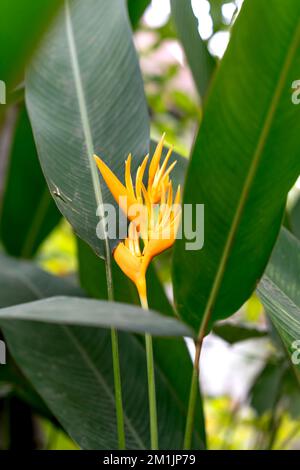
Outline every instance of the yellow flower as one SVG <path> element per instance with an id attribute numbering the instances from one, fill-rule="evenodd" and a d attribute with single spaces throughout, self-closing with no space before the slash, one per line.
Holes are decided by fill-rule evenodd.
<path id="1" fill-rule="evenodd" d="M 150 199 L 146 191 L 144 191 L 144 197 L 147 209 L 146 226 L 141 226 L 140 231 L 145 246 L 144 251 L 150 259 L 166 250 L 172 246 L 175 240 L 178 229 L 181 214 L 180 197 L 180 184 L 178 187 L 174 202 L 173 201 L 173 196 L 172 183 L 170 180 L 167 190 L 163 189 L 161 195 L 160 204 L 158 208 L 151 204 Z"/>
<path id="2" fill-rule="evenodd" d="M 95 155 L 94 156 L 97 165 L 104 179 L 114 198 L 129 219 L 132 220 L 137 217 L 134 210 L 130 210 L 133 206 L 137 206 L 143 203 L 142 195 L 143 179 L 149 156 L 147 155 L 137 170 L 134 187 L 131 175 L 131 154 L 129 154 L 125 164 L 125 185 L 123 185 L 102 159 Z M 176 164 L 176 160 L 167 168 L 168 161 L 172 153 L 173 148 L 169 149 L 161 167 L 159 165 L 164 144 L 165 133 L 157 146 L 152 158 L 149 168 L 147 191 L 151 203 L 155 204 L 159 202 L 162 194 L 168 187 L 170 173 Z"/>
<path id="3" fill-rule="evenodd" d="M 181 216 L 180 197 L 180 187 L 179 185 L 173 202 L 172 182 L 169 176 L 177 161 L 166 168 L 173 149 L 169 149 L 161 168 L 159 164 L 164 142 L 164 134 L 157 146 L 149 167 L 148 184 L 146 188 L 143 182 L 143 178 L 148 160 L 147 155 L 138 169 L 135 180 L 135 188 L 133 185 L 130 168 L 131 164 L 131 154 L 125 162 L 125 187 L 101 159 L 95 156 L 97 165 L 113 196 L 127 216 L 131 220 L 128 230 L 128 237 L 116 247 L 113 254 L 115 260 L 124 273 L 134 282 L 138 290 L 142 305 L 147 305 L 146 282 L 146 272 L 152 258 L 172 246 L 175 240 Z M 130 210 L 133 206 L 137 208 L 134 212 Z M 143 250 L 140 245 L 142 239 Z"/>
<path id="4" fill-rule="evenodd" d="M 142 305 L 144 305 L 147 298 L 146 285 L 146 273 L 150 260 L 141 253 L 140 246 L 140 238 L 135 224 L 132 221 L 129 226 L 128 236 L 124 242 L 120 242 L 114 251 L 113 255 L 115 260 L 126 276 L 129 277 L 136 286 L 139 294 Z"/>
<path id="5" fill-rule="evenodd" d="M 115 260 L 124 273 L 133 281 L 137 288 L 142 304 L 145 305 L 145 299 L 147 299 L 146 286 L 146 271 L 153 257 L 161 253 L 172 246 L 175 240 L 181 213 L 181 209 L 179 204 L 180 196 L 180 187 L 178 187 L 177 193 L 173 204 L 171 199 L 172 195 L 172 187 L 170 182 L 167 199 L 163 201 L 155 215 L 153 206 L 148 206 L 147 211 L 148 217 L 147 222 L 148 226 L 143 237 L 135 221 L 130 222 L 128 232 L 128 236 L 124 241 L 119 243 L 113 254 Z M 141 251 L 140 244 L 140 238 L 143 238 L 144 247 Z M 166 197 L 163 193 L 163 199 Z"/>

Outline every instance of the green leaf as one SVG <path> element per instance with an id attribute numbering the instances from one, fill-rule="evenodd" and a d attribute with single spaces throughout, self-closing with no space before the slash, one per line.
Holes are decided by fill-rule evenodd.
<path id="1" fill-rule="evenodd" d="M 192 374 L 192 362 L 185 343 L 183 339 L 179 338 L 167 338 L 153 337 L 153 344 L 156 367 L 160 370 L 161 375 L 164 377 L 164 381 L 172 392 L 173 398 L 179 405 L 183 421 L 187 412 L 189 394 L 190 378 Z M 105 276 L 105 271 L 104 262 L 98 258 L 86 244 L 78 239 L 78 254 L 80 278 L 82 287 L 92 296 L 98 298 L 107 298 L 107 290 L 103 288 Z M 148 293 L 149 307 L 154 309 L 165 315 L 174 315 L 174 312 L 166 296 L 164 289 L 157 276 L 154 268 L 150 265 L 147 275 Z M 138 303 L 135 287 L 131 281 L 125 277 L 119 267 L 113 264 L 113 272 L 115 291 L 115 298 L 119 301 L 130 303 Z M 205 448 L 206 438 L 201 396 L 198 389 L 198 395 L 196 411 L 194 444 L 199 448 Z M 156 384 L 157 391 L 161 385 Z"/>
<path id="2" fill-rule="evenodd" d="M 5 81 L 8 86 L 13 85 L 20 77 L 24 66 L 31 56 L 34 49 L 48 25 L 62 3 L 61 0 L 43 0 L 42 2 L 21 0 L 1 0 L 0 33 L 0 55 L 1 59 L 0 68 L 0 79 Z"/>
<path id="3" fill-rule="evenodd" d="M 151 0 L 127 0 L 127 4 L 128 12 L 131 23 L 133 29 L 136 29 L 141 18 L 146 9 L 151 2 Z"/>
<path id="4" fill-rule="evenodd" d="M 282 229 L 277 243 L 263 278 L 258 288 L 258 293 L 263 303 L 268 315 L 275 327 L 286 348 L 290 361 L 295 353 L 296 361 L 299 355 L 297 352 L 298 346 L 294 343 L 300 339 L 300 290 L 299 286 L 300 272 L 300 242 L 291 234 L 286 229 Z M 298 363 L 294 361 L 293 364 L 299 367 Z"/>
<path id="5" fill-rule="evenodd" d="M 63 427 L 81 448 L 98 450 L 117 449 L 116 421 L 115 414 L 113 377 L 111 357 L 110 333 L 102 329 L 62 326 L 20 321 L 6 321 L 5 325 L 1 322 L 9 348 L 15 359 Z M 119 346 L 121 353 L 121 363 L 127 449 L 150 449 L 147 393 L 146 359 L 143 346 L 138 339 L 129 334 L 119 333 Z M 182 444 L 184 424 L 184 418 L 180 405 L 176 401 L 173 390 L 165 381 L 164 376 L 157 367 L 156 374 L 158 414 L 161 418 L 159 426 L 159 440 L 161 449 L 180 448 Z M 127 372 L 130 364 L 130 373 Z"/>
<path id="6" fill-rule="evenodd" d="M 2 320 L 0 324 L 3 329 L 9 349 L 19 366 L 65 429 L 83 449 L 117 449 L 117 442 L 114 397 L 114 385 L 111 357 L 110 333 L 103 329 L 78 326 L 58 325 L 33 321 Z M 150 448 L 149 425 L 149 415 L 147 405 L 147 380 L 145 351 L 143 343 L 132 334 L 119 333 L 125 414 L 128 449 Z M 166 382 L 166 362 L 173 357 L 175 339 L 164 340 L 166 358 L 160 362 L 156 359 L 156 379 L 158 394 L 158 415 L 165 417 L 159 428 L 161 448 L 181 448 L 185 422 L 185 403 L 182 398 L 182 392 L 188 384 L 187 380 L 180 384 L 178 366 L 189 375 L 190 361 L 188 354 L 179 358 L 176 354 L 176 369 L 171 367 L 169 372 L 174 381 Z M 44 272 L 31 263 L 17 261 L 2 255 L 0 266 L 0 298 L 1 306 L 28 301 L 60 293 L 64 289 L 66 294 L 73 295 L 75 288 L 63 280 Z M 203 447 L 202 441 L 198 430 L 201 422 L 195 427 L 194 442 L 195 448 Z M 3 297 L 7 290 L 10 290 L 11 296 Z M 130 364 L 130 374 L 128 374 L 128 364 Z M 15 291 L 15 300 L 11 295 Z M 82 317 L 87 313 L 83 310 Z M 177 390 L 176 379 L 179 385 Z"/>
<path id="7" fill-rule="evenodd" d="M 198 31 L 198 21 L 193 12 L 191 2 L 190 0 L 171 0 L 171 10 L 172 16 L 178 36 L 183 46 L 196 85 L 199 93 L 202 98 L 204 97 L 208 89 L 216 64 L 214 59 L 208 51 L 206 43 L 202 40 Z"/>
<path id="8" fill-rule="evenodd" d="M 2 205 L 0 224 L 0 232 L 2 243 L 9 254 L 26 258 L 32 257 L 41 243 L 57 224 L 61 217 L 50 194 L 40 167 L 30 124 L 25 107 L 21 106 L 16 126 L 14 138 L 10 154 L 9 165 Z"/>
<path id="9" fill-rule="evenodd" d="M 259 0 L 245 0 L 241 12 L 234 25 L 231 40 L 217 74 L 208 100 L 201 127 L 193 151 L 186 180 L 183 204 L 194 204 L 201 203 L 205 205 L 205 246 L 199 250 L 186 249 L 187 239 L 177 240 L 175 247 L 173 278 L 177 307 L 182 318 L 202 334 L 213 321 L 230 316 L 249 298 L 264 270 L 278 234 L 288 191 L 300 172 L 299 143 L 300 121 L 300 108 L 291 103 L 291 83 L 300 73 L 300 58 L 298 51 L 300 44 L 300 3 L 296 0 L 284 3 L 275 0 L 271 10 L 268 4 Z"/>
<path id="10" fill-rule="evenodd" d="M 97 207 L 102 207 L 102 202 L 113 202 L 110 192 L 104 183 L 102 185 L 93 157 L 93 152 L 101 156 L 115 173 L 123 179 L 124 167 L 123 163 L 129 152 L 134 155 L 132 172 L 135 172 L 142 156 L 146 154 L 149 141 L 149 124 L 142 80 L 129 26 L 124 0 L 73 0 L 66 1 L 64 10 L 36 57 L 27 77 L 26 98 L 31 121 L 43 170 L 53 196 L 60 210 L 74 228 L 75 232 L 103 257 L 108 254 L 108 245 L 97 237 L 96 230 L 99 220 L 96 214 Z"/>
<path id="11" fill-rule="evenodd" d="M 257 327 L 253 327 L 248 325 L 229 323 L 218 323 L 214 325 L 212 332 L 230 344 L 235 344 L 235 343 L 247 340 L 252 339 L 262 338 L 267 336 L 267 331 Z"/>
<path id="12" fill-rule="evenodd" d="M 0 271 L 0 319 L 19 319 L 68 324 L 77 324 L 89 326 L 107 327 L 115 326 L 116 328 L 138 332 L 147 332 L 164 336 L 181 335 L 190 336 L 190 330 L 176 319 L 162 316 L 150 311 L 143 311 L 141 308 L 119 303 L 80 298 L 78 296 L 83 294 L 79 288 L 55 276 L 48 274 L 30 262 L 19 261 L 4 255 L 0 255 L 1 266 Z M 43 299 L 49 297 L 44 300 L 36 301 L 36 299 Z M 105 281 L 104 275 L 101 282 Z"/>
<path id="13" fill-rule="evenodd" d="M 31 262 L 17 260 L 6 255 L 0 253 L 0 310 L 5 307 L 25 302 L 29 302 L 37 299 L 54 295 L 83 295 L 81 290 L 66 280 L 49 274 L 44 271 Z M 5 367 L 0 367 L 0 382 L 4 382 L 10 384 L 17 395 L 31 405 L 35 411 L 44 416 L 51 417 L 49 411 L 41 399 L 17 368 L 9 355 L 8 361 Z"/>
<path id="14" fill-rule="evenodd" d="M 20 261 L 0 253 L 0 308 L 8 307 L 14 305 L 33 301 L 37 299 L 54 296 L 64 296 L 68 295 L 73 296 L 83 296 L 82 290 L 66 280 L 49 274 L 30 262 L 26 261 Z"/>
<path id="15" fill-rule="evenodd" d="M 250 393 L 251 395 L 251 405 L 256 411 L 259 416 L 261 416 L 265 413 L 274 411 L 275 406 L 279 399 L 282 386 L 282 380 L 284 375 L 286 371 L 286 365 L 284 364 L 279 365 L 271 363 L 267 363 L 263 369 L 258 376 L 254 384 Z"/>
<path id="16" fill-rule="evenodd" d="M 114 327 L 121 330 L 143 333 L 147 332 L 154 335 L 163 336 L 190 336 L 191 332 L 186 326 L 175 319 L 160 315 L 150 310 L 143 311 L 141 308 L 126 304 L 73 297 L 53 297 L 45 299 L 0 309 L 0 320 L 11 320 L 15 319 L 20 320 L 29 320 L 68 325 L 76 325 L 100 327 L 107 328 Z"/>

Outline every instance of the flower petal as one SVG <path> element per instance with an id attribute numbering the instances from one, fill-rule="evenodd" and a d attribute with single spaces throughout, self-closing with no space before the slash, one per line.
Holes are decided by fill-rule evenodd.
<path id="1" fill-rule="evenodd" d="M 148 186 L 148 191 L 151 186 L 154 180 L 155 175 L 158 169 L 159 164 L 163 148 L 165 136 L 165 132 L 157 145 L 156 149 L 152 158 L 149 169 Z"/>
<path id="2" fill-rule="evenodd" d="M 94 154 L 94 158 L 102 176 L 114 198 L 126 215 L 127 215 L 129 210 L 130 206 L 136 204 L 136 200 L 132 196 L 131 192 L 123 185 L 115 175 L 103 161 L 103 160 L 98 157 Z"/>

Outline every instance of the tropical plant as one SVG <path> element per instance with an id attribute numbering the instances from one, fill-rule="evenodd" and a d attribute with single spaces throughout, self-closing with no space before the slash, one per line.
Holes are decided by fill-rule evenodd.
<path id="1" fill-rule="evenodd" d="M 300 77 L 300 4 L 298 0 L 245 0 L 239 12 L 240 2 L 209 0 L 213 35 L 224 29 L 230 32 L 229 46 L 220 62 L 198 33 L 198 24 L 191 0 L 170 0 L 171 14 L 166 25 L 157 29 L 152 49 L 158 49 L 166 37 L 180 42 L 198 96 L 194 100 L 181 90 L 169 91 L 178 67 L 171 66 L 161 77 L 143 71 L 132 35 L 149 32 L 141 20 L 150 0 L 66 0 L 48 1 L 2 0 L 0 20 L 0 78 L 6 86 L 6 105 L 0 104 L 0 328 L 7 351 L 6 364 L 0 366 L 0 401 L 7 403 L 13 431 L 16 405 L 23 408 L 17 425 L 29 438 L 24 440 L 12 433 L 0 444 L 1 448 L 40 448 L 31 426 L 37 414 L 44 429 L 50 427 L 73 439 L 63 446 L 86 449 L 206 449 L 210 440 L 204 418 L 203 399 L 199 382 L 199 360 L 206 361 L 202 343 L 210 332 L 232 344 L 250 339 L 269 338 L 271 352 L 249 391 L 251 406 L 259 418 L 267 413 L 267 424 L 256 433 L 256 448 L 273 448 L 283 413 L 300 416 L 291 403 L 299 403 L 300 284 L 299 204 L 295 197 L 286 201 L 300 174 L 300 110 L 298 89 Z M 58 272 L 53 274 L 40 268 L 46 245 L 54 234 L 65 231 L 66 220 L 73 230 L 68 239 L 76 240 L 76 266 L 70 279 Z M 229 319 L 257 294 L 265 308 L 265 327 Z M 106 215 L 108 205 L 116 210 L 125 236 L 111 236 Z M 230 24 L 223 21 L 222 5 L 230 3 L 236 8 Z M 195 123 L 198 128 L 193 146 L 186 145 L 186 137 Z M 196 217 L 196 226 L 188 232 L 185 225 Z M 129 210 L 137 204 L 142 213 L 132 215 Z M 165 293 L 172 282 L 173 297 Z M 126 208 L 118 197 L 127 197 Z M 167 132 L 157 143 L 164 128 Z"/>

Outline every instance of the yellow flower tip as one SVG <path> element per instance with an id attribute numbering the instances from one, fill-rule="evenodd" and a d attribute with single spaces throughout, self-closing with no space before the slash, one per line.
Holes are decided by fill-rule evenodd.
<path id="1" fill-rule="evenodd" d="M 165 136 L 165 132 L 158 143 L 152 158 L 149 169 L 148 184 L 148 188 L 152 185 L 155 175 L 158 169 L 164 144 Z"/>
<path id="2" fill-rule="evenodd" d="M 99 168 L 102 164 L 103 163 L 104 163 L 100 157 L 99 157 L 95 154 L 94 153 L 93 157 L 98 167 Z"/>
<path id="3" fill-rule="evenodd" d="M 112 195 L 125 214 L 127 215 L 129 210 L 130 206 L 135 205 L 137 201 L 135 199 L 133 191 L 129 188 L 125 187 L 116 176 L 104 162 L 102 159 L 94 155 L 95 160 L 98 168 L 102 176 Z M 130 158 L 129 163 L 130 165 Z"/>
<path id="4" fill-rule="evenodd" d="M 149 158 L 149 154 L 147 154 L 144 159 L 141 165 L 141 167 L 144 175 L 145 169 L 146 168 Z"/>
<path id="5" fill-rule="evenodd" d="M 174 205 L 178 205 L 180 204 L 181 194 L 181 186 L 179 183 L 177 190 L 174 202 Z"/>
<path id="6" fill-rule="evenodd" d="M 159 163 L 162 152 L 163 146 L 163 142 L 164 134 L 156 149 L 156 150 L 151 162 L 149 172 L 148 191 L 151 201 L 151 203 L 155 204 L 159 202 L 163 199 L 164 192 L 168 186 L 170 180 L 169 176 L 171 172 L 174 168 L 177 162 L 175 159 L 168 168 L 167 166 L 173 151 L 173 145 L 169 148 L 166 156 L 160 168 Z M 159 160 L 156 158 L 159 154 Z"/>
<path id="7" fill-rule="evenodd" d="M 127 171 L 131 176 L 131 165 L 132 157 L 131 153 L 129 153 L 127 159 L 125 161 L 125 176 Z"/>

